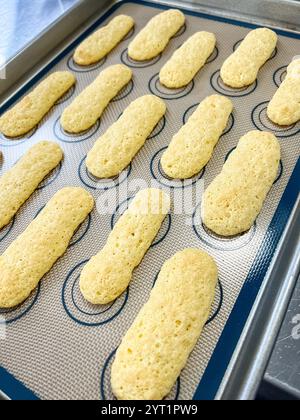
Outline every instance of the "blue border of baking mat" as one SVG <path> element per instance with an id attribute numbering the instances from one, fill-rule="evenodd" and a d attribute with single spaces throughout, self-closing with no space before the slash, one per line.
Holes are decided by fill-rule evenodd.
<path id="1" fill-rule="evenodd" d="M 194 400 L 209 400 L 214 399 L 239 339 L 272 259 L 273 255 L 290 215 L 299 193 L 300 158 L 297 163 L 275 213 L 258 252 L 242 289 L 204 374 L 194 396 Z M 4 112 L 28 90 L 46 74 L 52 67 L 58 63 L 68 54 L 87 36 L 91 33 L 105 20 L 120 7 L 127 3 L 134 3 L 165 10 L 171 7 L 167 5 L 157 4 L 142 0 L 124 0 L 115 5 L 98 20 L 91 27 L 49 64 L 0 109 L 0 115 Z M 17 400 L 34 400 L 39 399 L 36 395 L 6 370 L 0 366 L 0 388 L 9 398 Z M 253 29 L 262 26 L 244 22 L 180 8 L 186 15 L 195 16 L 207 19 Z M 290 32 L 282 30 L 275 30 L 278 35 L 300 39 L 300 34 Z"/>

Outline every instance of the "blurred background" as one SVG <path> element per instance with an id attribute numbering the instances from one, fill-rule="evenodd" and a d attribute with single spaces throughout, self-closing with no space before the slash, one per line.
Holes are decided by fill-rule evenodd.
<path id="1" fill-rule="evenodd" d="M 12 57 L 41 32 L 50 24 L 54 21 L 80 0 L 0 0 L 0 16 L 1 26 L 0 49 L 0 54 L 3 60 L 7 61 Z"/>

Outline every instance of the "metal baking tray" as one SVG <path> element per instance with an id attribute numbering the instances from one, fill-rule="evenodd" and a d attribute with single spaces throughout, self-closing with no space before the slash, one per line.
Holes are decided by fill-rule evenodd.
<path id="1" fill-rule="evenodd" d="M 190 185 L 202 179 L 208 184 L 220 170 L 226 156 L 235 146 L 240 136 L 251 129 L 262 129 L 267 122 L 263 117 L 264 105 L 284 76 L 285 67 L 299 51 L 300 35 L 296 19 L 299 8 L 296 2 L 285 2 L 284 12 L 278 7 L 281 2 L 273 1 L 273 22 L 261 12 L 258 1 L 249 2 L 247 12 L 241 16 L 237 1 L 226 2 L 225 10 L 208 6 L 218 2 L 186 2 L 106 1 L 85 0 L 60 19 L 7 65 L 7 81 L 0 84 L 2 96 L 1 114 L 50 71 L 68 68 L 75 72 L 78 80 L 77 87 L 62 99 L 30 136 L 17 140 L 0 139 L 4 160 L 0 173 L 4 172 L 34 143 L 45 138 L 57 141 L 65 150 L 65 159 L 61 167 L 47 178 L 6 229 L 0 233 L 0 249 L 1 253 L 28 224 L 56 190 L 67 184 L 86 186 L 96 198 L 109 189 L 111 181 L 98 184 L 84 171 L 84 156 L 97 138 L 121 113 L 132 100 L 141 95 L 151 92 L 164 98 L 169 109 L 166 117 L 153 133 L 131 166 L 120 177 L 117 187 L 121 192 L 126 178 L 157 179 L 161 187 L 171 192 L 183 185 L 172 184 L 159 173 L 159 154 L 195 106 L 207 95 L 217 92 L 230 96 L 235 104 L 234 114 L 207 167 Z M 168 399 L 250 399 L 254 397 L 270 356 L 299 272 L 299 182 L 300 168 L 298 139 L 300 123 L 284 129 L 269 126 L 279 138 L 283 151 L 281 171 L 254 228 L 245 235 L 230 241 L 211 236 L 194 222 L 189 226 L 170 214 L 156 242 L 136 271 L 131 286 L 112 308 L 102 308 L 87 321 L 88 309 L 76 293 L 76 279 L 82 263 L 96 253 L 104 243 L 115 219 L 126 206 L 129 196 L 112 217 L 103 217 L 95 211 L 77 233 L 68 252 L 55 266 L 24 305 L 0 316 L 6 318 L 6 340 L 0 340 L 0 385 L 3 397 L 14 399 L 77 399 L 109 399 L 113 397 L 109 385 L 109 368 L 116 347 L 142 305 L 147 299 L 156 275 L 165 259 L 184 246 L 196 246 L 204 248 L 216 258 L 220 269 L 220 281 L 211 319 Z M 139 64 L 128 61 L 126 49 L 133 32 L 102 62 L 83 71 L 72 63 L 72 52 L 78 43 L 115 14 L 128 13 L 136 19 L 138 31 L 150 17 L 169 7 L 180 7 L 187 16 L 187 23 L 171 42 L 162 56 L 150 63 Z M 111 105 L 91 132 L 80 137 L 69 137 L 60 131 L 59 117 L 65 106 L 106 66 L 122 61 L 133 67 L 134 80 Z M 257 83 L 244 91 L 232 92 L 222 86 L 218 77 L 218 71 L 223 61 L 249 30 L 260 25 L 276 28 L 280 40 L 277 51 L 261 72 Z M 209 62 L 187 89 L 173 93 L 161 89 L 156 78 L 159 69 L 177 47 L 192 33 L 200 29 L 216 32 L 218 45 Z M 70 293 L 75 299 L 71 308 L 69 298 Z M 198 205 L 191 220 L 196 220 Z"/>

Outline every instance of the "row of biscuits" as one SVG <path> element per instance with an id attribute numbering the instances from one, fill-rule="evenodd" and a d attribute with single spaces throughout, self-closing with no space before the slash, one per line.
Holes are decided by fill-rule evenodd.
<path id="1" fill-rule="evenodd" d="M 120 399 L 161 399 L 167 395 L 179 375 L 199 337 L 209 315 L 217 281 L 217 267 L 212 258 L 203 251 L 189 249 L 178 253 L 165 263 L 148 301 L 141 310 L 119 347 L 112 369 L 111 381 L 114 394 Z M 80 188 L 65 188 L 57 193 L 37 217 L 0 258 L 0 307 L 10 308 L 25 300 L 42 278 L 65 251 L 74 232 L 92 210 L 94 205 L 92 195 Z M 259 213 L 268 192 L 276 177 L 280 156 L 280 147 L 273 134 L 254 131 L 244 136 L 226 162 L 220 174 L 207 189 L 202 200 L 202 217 L 205 224 L 220 235 L 232 235 L 249 229 Z M 137 195 L 127 211 L 119 220 L 110 235 L 104 248 L 86 264 L 81 274 L 80 288 L 85 299 L 94 304 L 110 303 L 125 290 L 131 280 L 134 268 L 140 263 L 149 248 L 170 208 L 170 198 L 159 190 L 143 190 Z M 162 159 L 163 170 L 175 178 L 187 178 L 200 171 L 211 158 L 213 150 L 225 127 L 232 108 L 232 102 L 218 94 L 204 100 L 186 124 L 174 137 Z M 165 103 L 155 96 L 147 95 L 132 103 L 117 122 L 97 141 L 87 160 L 88 169 L 99 177 L 108 177 L 118 173 L 130 163 L 166 110 Z M 0 179 L 0 228 L 6 225 L 43 179 L 61 160 L 63 155 L 59 145 L 43 141 L 30 149 L 18 163 Z M 82 123 L 90 124 L 124 85 L 130 76 L 130 70 L 123 66 L 119 78 L 116 70 L 112 79 L 103 72 L 97 86 L 76 99 L 61 119 L 73 128 Z M 131 45 L 129 52 L 138 59 L 144 54 L 160 54 L 183 19 L 177 10 L 172 16 L 166 12 L 153 19 Z M 18 110 L 19 126 L 24 130 L 22 117 L 28 107 L 37 111 L 32 122 L 35 126 L 74 80 L 65 72 L 63 82 L 49 92 L 46 84 Z M 284 92 L 275 100 L 291 114 L 288 105 L 293 104 L 292 98 L 297 99 L 296 86 L 299 75 L 292 65 Z M 185 59 L 195 43 L 196 38 L 188 40 L 187 48 L 177 51 L 165 68 L 165 76 L 171 81 L 180 80 L 186 75 L 176 70 L 182 52 L 186 51 L 181 59 Z M 127 33 L 131 24 L 129 19 L 125 25 L 114 23 L 115 42 Z M 109 28 L 98 34 L 98 44 L 106 55 L 110 50 L 102 39 L 111 40 Z M 227 68 L 234 68 L 242 63 L 247 54 L 241 53 Z M 207 58 L 200 53 L 202 65 L 191 66 L 189 76 L 203 65 Z M 89 48 L 93 54 L 97 53 L 97 44 L 91 37 Z M 209 40 L 213 45 L 213 38 L 201 32 L 202 44 Z M 10 117 L 6 119 L 10 129 L 14 119 Z M 48 103 L 42 99 L 47 92 Z M 81 56 L 86 49 L 82 43 Z M 290 98 L 288 104 L 284 103 L 286 96 Z M 256 65 L 255 79 L 260 66 Z M 109 84 L 110 89 L 105 90 L 105 84 Z"/>
<path id="2" fill-rule="evenodd" d="M 90 128 L 100 117 L 109 103 L 132 78 L 132 71 L 125 66 L 117 65 L 108 68 L 101 73 L 90 86 L 83 91 L 62 114 L 61 123 L 64 130 L 73 134 L 78 134 Z M 76 82 L 75 76 L 68 72 L 57 72 L 47 78 L 19 103 L 0 118 L 0 131 L 5 135 L 12 138 L 23 135 L 35 127 L 49 111 L 59 98 L 69 90 Z M 225 84 L 235 88 L 239 88 L 249 85 L 255 81 L 259 70 L 272 54 L 276 46 L 277 36 L 272 30 L 261 28 L 250 32 L 237 49 L 223 64 L 220 74 Z M 216 40 L 214 34 L 207 32 L 198 32 L 188 39 L 173 55 L 160 71 L 160 82 L 169 88 L 177 88 L 187 85 L 195 76 L 203 66 L 215 48 Z M 289 65 L 286 78 L 269 104 L 267 113 L 269 118 L 275 123 L 281 125 L 288 125 L 297 122 L 300 118 L 299 101 L 300 90 L 299 86 L 300 70 L 300 59 L 294 61 Z M 140 38 L 146 42 L 149 25 L 154 27 L 155 32 L 151 32 L 151 37 L 166 37 L 164 44 L 152 41 L 153 47 L 160 48 L 153 53 L 149 39 L 142 51 L 152 51 L 149 57 L 161 51 L 170 37 L 160 31 L 161 23 L 157 23 L 155 19 L 165 20 L 172 11 L 167 11 L 156 17 L 146 26 L 129 47 L 129 53 L 136 45 L 141 43 Z M 80 50 L 80 56 L 84 56 L 84 52 L 88 55 L 103 40 L 101 36 L 95 42 L 96 32 L 77 49 L 74 57 L 78 56 Z M 106 38 L 111 40 L 116 29 L 115 22 L 111 22 L 108 26 L 99 30 L 100 34 L 105 30 Z M 112 30 L 111 38 L 106 32 Z M 108 45 L 103 51 L 107 53 L 109 49 Z"/>

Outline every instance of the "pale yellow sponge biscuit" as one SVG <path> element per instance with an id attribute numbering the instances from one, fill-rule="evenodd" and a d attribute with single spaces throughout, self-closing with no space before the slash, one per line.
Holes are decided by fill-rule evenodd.
<path id="1" fill-rule="evenodd" d="M 170 40 L 179 30 L 185 24 L 185 15 L 180 11 L 175 9 L 171 9 L 157 15 L 151 19 L 130 44 L 128 48 L 128 56 L 134 60 L 139 61 L 149 60 L 157 56 L 164 51 Z"/>
<path id="2" fill-rule="evenodd" d="M 101 116 L 111 100 L 118 94 L 120 90 L 128 84 L 132 77 L 132 72 L 126 65 L 118 64 L 109 67 L 102 71 L 92 84 L 91 84 L 82 92 L 74 100 L 64 111 L 60 121 L 63 128 L 67 132 L 76 134 L 84 131 L 92 127 Z"/>
<path id="3" fill-rule="evenodd" d="M 216 263 L 206 252 L 195 249 L 186 249 L 176 254 L 164 264 L 148 301 L 141 309 L 134 322 L 124 337 L 120 346 L 117 351 L 111 370 L 111 384 L 114 395 L 120 400 L 161 400 L 168 395 L 187 362 L 189 356 L 195 346 L 208 319 L 214 298 L 218 274 Z"/>
<path id="4" fill-rule="evenodd" d="M 170 209 L 170 197 L 158 189 L 146 189 L 140 191 L 135 197 L 128 209 L 121 217 L 113 229 L 103 249 L 89 261 L 82 271 L 80 279 L 80 288 L 82 293 L 86 300 L 93 304 L 105 304 L 114 300 L 124 292 L 130 283 L 134 269 L 140 264 L 145 254 L 151 245 L 158 233 L 162 223 Z"/>
<path id="5" fill-rule="evenodd" d="M 63 153 L 59 145 L 51 142 L 44 141 L 37 144 L 28 150 L 22 158 L 7 172 L 0 178 L 0 229 L 7 225 L 20 208 L 36 189 L 41 182 L 59 163 L 62 159 Z"/>
<path id="6" fill-rule="evenodd" d="M 76 80 L 72 73 L 65 71 L 60 71 L 52 74 L 44 80 L 30 93 L 12 108 L 5 113 L 0 119 L 0 130 L 6 137 L 17 137 L 26 134 L 37 125 L 63 95 L 75 84 Z"/>
<path id="7" fill-rule="evenodd" d="M 8 248 L 0 258 L 0 308 L 11 308 L 23 302 L 37 286 L 44 275 L 51 269 L 54 264 L 65 252 L 74 233 L 91 211 L 94 205 L 94 201 L 91 195 L 82 188 L 65 188 L 56 193 L 39 215 L 33 220 L 27 228 Z"/>
<path id="8" fill-rule="evenodd" d="M 278 89 L 273 98 L 270 102 L 267 110 L 267 114 L 271 121 L 272 121 L 276 124 L 284 126 L 294 124 L 300 120 L 300 59 L 296 59 L 287 67 L 287 76 Z"/>
<path id="9" fill-rule="evenodd" d="M 221 172 L 208 187 L 203 195 L 202 204 L 202 220 L 205 225 L 214 232 L 223 236 L 230 236 L 239 234 L 249 230 L 255 221 L 261 210 L 266 197 L 276 178 L 280 160 L 280 146 L 278 140 L 272 133 L 256 131 L 251 131 L 241 138 L 236 149 L 230 155 L 225 163 Z"/>
<path id="10" fill-rule="evenodd" d="M 261 68 L 271 56 L 276 46 L 278 37 L 275 32 L 267 28 L 260 28 L 252 31 L 248 34 L 236 50 L 223 64 L 220 75 L 224 83 L 229 86 L 235 88 L 241 88 L 252 84 L 257 78 L 258 73 Z"/>
<path id="11" fill-rule="evenodd" d="M 160 79 L 160 83 L 169 88 L 180 88 L 189 84 L 193 79 L 197 73 L 204 65 L 213 52 L 216 44 L 216 38 L 214 34 L 209 32 L 198 32 L 192 36 L 178 49 L 174 53 L 171 58 L 162 68 L 159 75 Z"/>
<path id="12" fill-rule="evenodd" d="M 212 155 L 214 148 L 227 125 L 228 119 L 233 109 L 233 104 L 229 99 L 220 95 L 212 95 L 203 100 L 191 116 L 188 121 L 173 138 L 169 146 L 162 156 L 161 161 L 162 168 L 166 175 L 175 179 L 187 179 L 200 172 L 210 159 Z"/>
<path id="13" fill-rule="evenodd" d="M 75 62 L 79 65 L 86 66 L 98 62 L 114 49 L 122 40 L 134 26 L 134 20 L 130 16 L 124 15 L 119 15 L 114 18 L 105 26 L 95 32 L 81 43 L 76 49 L 73 57 Z"/>
<path id="14" fill-rule="evenodd" d="M 134 157 L 144 144 L 147 139 L 166 111 L 166 106 L 162 100 L 153 95 L 147 95 L 137 99 L 130 104 L 119 119 L 99 138 L 87 156 L 86 165 L 90 173 L 99 178 L 109 178 L 119 174 L 124 169 L 128 166 Z"/>

